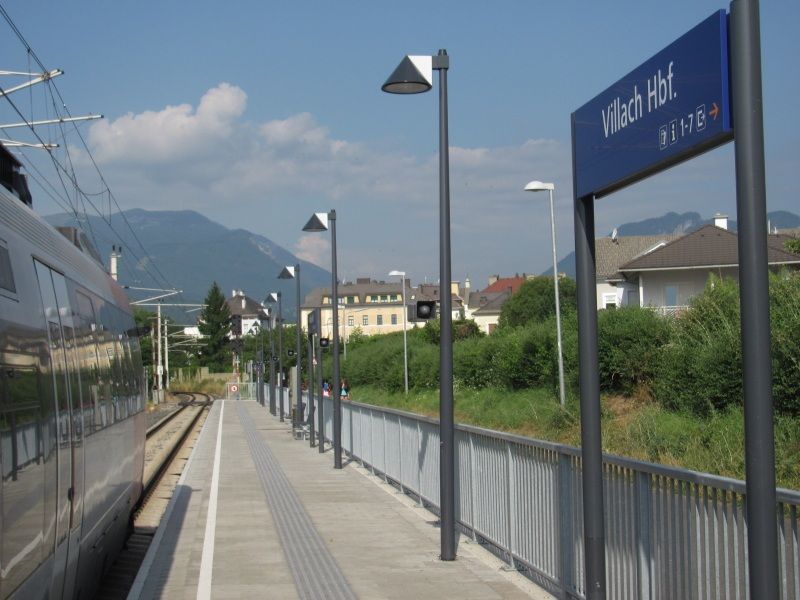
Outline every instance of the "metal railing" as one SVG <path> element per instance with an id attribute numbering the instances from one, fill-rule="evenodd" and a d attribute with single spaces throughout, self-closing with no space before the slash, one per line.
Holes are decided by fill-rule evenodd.
<path id="1" fill-rule="evenodd" d="M 742 481 L 623 458 L 605 455 L 603 464 L 608 598 L 624 600 L 715 600 L 748 599 L 747 527 L 745 520 L 745 485 Z M 559 597 L 584 598 L 581 463 L 581 449 L 462 425 L 456 427 L 456 506 L 458 523 L 465 534 L 487 545 L 510 564 Z M 436 513 L 439 501 L 439 446 L 438 421 L 422 416 L 346 401 L 343 405 L 342 445 L 347 454 Z M 779 489 L 777 517 L 782 600 L 800 600 L 800 544 L 798 515 L 800 492 Z M 332 402 L 326 397 L 324 407 L 325 438 L 332 439 Z"/>
<path id="2" fill-rule="evenodd" d="M 231 400 L 255 400 L 257 392 L 257 383 L 246 381 L 242 382 L 233 381 L 226 384 L 226 399 Z"/>

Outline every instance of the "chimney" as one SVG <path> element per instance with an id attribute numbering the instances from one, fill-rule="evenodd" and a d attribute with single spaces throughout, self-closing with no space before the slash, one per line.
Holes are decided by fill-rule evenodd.
<path id="1" fill-rule="evenodd" d="M 455 281 L 451 281 L 451 295 L 459 296 L 459 282 Z"/>
<path id="2" fill-rule="evenodd" d="M 493 275 L 489 277 L 488 282 L 488 286 L 490 286 L 492 285 L 499 280 L 499 275 Z"/>
<path id="3" fill-rule="evenodd" d="M 717 212 L 714 216 L 714 225 L 719 228 L 727 230 L 728 228 L 728 216 Z"/>
<path id="4" fill-rule="evenodd" d="M 121 258 L 122 249 L 121 247 L 117 248 L 114 244 L 112 247 L 112 251 L 110 255 L 109 268 L 110 266 L 110 276 L 114 281 L 118 281 L 118 258 Z"/>

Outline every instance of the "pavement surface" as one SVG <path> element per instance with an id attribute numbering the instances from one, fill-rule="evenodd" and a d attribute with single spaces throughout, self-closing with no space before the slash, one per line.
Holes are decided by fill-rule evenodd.
<path id="1" fill-rule="evenodd" d="M 492 599 L 553 598 L 517 572 L 505 570 L 505 564 L 466 537 L 460 538 L 457 561 L 439 561 L 439 532 L 433 515 L 353 462 L 335 471 L 331 450 L 321 455 L 305 441 L 294 440 L 288 424 L 279 422 L 254 401 L 216 401 L 213 407 L 128 598 L 187 598 L 366 599 L 437 598 Z"/>

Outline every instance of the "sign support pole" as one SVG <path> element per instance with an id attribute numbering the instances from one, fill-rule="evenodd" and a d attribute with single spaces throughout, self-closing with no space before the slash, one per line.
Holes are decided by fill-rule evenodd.
<path id="1" fill-rule="evenodd" d="M 730 4 L 731 76 L 735 146 L 741 321 L 741 334 L 745 425 L 745 450 L 750 598 L 778 600 L 778 572 L 774 441 L 768 277 L 766 200 L 763 125 L 759 6 L 758 0 L 735 0 Z"/>
<path id="2" fill-rule="evenodd" d="M 587 600 L 606 600 L 604 514 L 602 458 L 597 325 L 594 205 L 594 196 L 576 197 L 574 199 L 574 221 L 579 339 L 579 374 L 581 417 L 581 431 L 585 573 L 585 594 Z M 577 171 L 573 167 L 573 178 Z"/>

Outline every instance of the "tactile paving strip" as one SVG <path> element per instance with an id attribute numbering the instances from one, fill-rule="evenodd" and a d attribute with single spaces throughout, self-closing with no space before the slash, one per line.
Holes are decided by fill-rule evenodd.
<path id="1" fill-rule="evenodd" d="M 268 503 L 270 507 L 286 558 L 294 580 L 299 597 L 306 600 L 353 600 L 357 598 L 327 547 L 324 543 L 273 454 L 260 437 L 247 410 L 237 401 L 237 411 Z"/>

